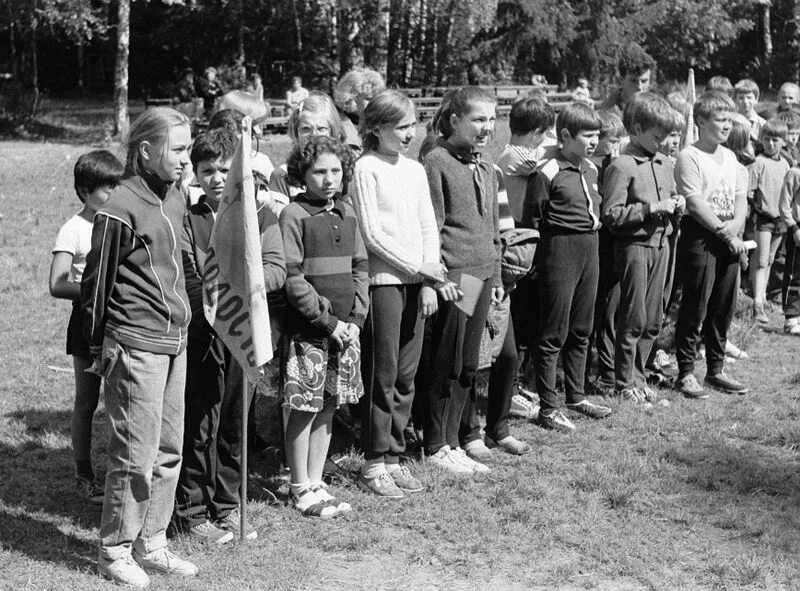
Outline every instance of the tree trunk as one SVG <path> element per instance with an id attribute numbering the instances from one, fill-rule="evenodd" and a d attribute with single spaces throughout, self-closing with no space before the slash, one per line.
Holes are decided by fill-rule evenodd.
<path id="1" fill-rule="evenodd" d="M 246 63 L 245 56 L 245 18 L 244 13 L 243 0 L 237 0 L 236 4 L 237 18 L 237 60 L 242 66 L 244 69 Z M 247 76 L 245 75 L 244 83 L 247 84 Z"/>
<path id="2" fill-rule="evenodd" d="M 128 76 L 129 54 L 130 24 L 130 0 L 118 0 L 117 45 L 115 71 L 114 98 L 114 135 L 123 136 L 127 134 L 129 126 L 128 103 Z"/>
<path id="3" fill-rule="evenodd" d="M 763 5 L 763 35 L 764 53 L 763 57 L 764 61 L 764 65 L 767 70 L 768 76 L 768 82 L 769 88 L 773 86 L 772 64 L 773 50 L 773 44 L 771 30 L 771 13 L 770 0 L 766 0 Z"/>
<path id="4" fill-rule="evenodd" d="M 83 39 L 78 40 L 77 50 L 78 84 L 80 95 L 81 97 L 85 98 L 87 93 L 86 91 L 85 76 L 85 58 L 84 43 Z"/>
<path id="5" fill-rule="evenodd" d="M 303 51 L 302 33 L 297 6 L 297 0 L 292 0 L 293 21 L 294 25 L 295 32 L 296 50 L 298 53 Z"/>
<path id="6" fill-rule="evenodd" d="M 37 29 L 38 23 L 35 17 L 32 22 L 31 37 L 31 80 L 33 95 L 30 114 L 31 118 L 35 117 L 39 102 L 38 68 L 37 34 Z"/>

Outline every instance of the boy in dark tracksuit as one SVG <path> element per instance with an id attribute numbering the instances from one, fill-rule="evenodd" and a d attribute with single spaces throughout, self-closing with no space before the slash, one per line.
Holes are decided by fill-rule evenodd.
<path id="1" fill-rule="evenodd" d="M 241 477 L 241 460 L 242 438 L 247 434 L 241 423 L 243 370 L 207 322 L 203 310 L 203 282 L 204 264 L 219 202 L 237 142 L 237 136 L 225 129 L 216 129 L 195 139 L 191 154 L 195 175 L 204 191 L 203 197 L 191 207 L 184 221 L 181 245 L 187 292 L 192 311 L 192 320 L 189 326 L 187 354 L 186 408 L 184 430 L 183 462 L 177 489 L 175 514 L 179 526 L 193 535 L 213 544 L 224 544 L 240 532 L 239 488 Z M 277 218 L 265 205 L 258 212 L 262 251 L 262 263 L 266 290 L 271 293 L 282 288 L 286 275 L 283 246 Z M 245 523 L 246 538 L 257 538 L 257 531 Z M 277 335 L 273 335 L 273 344 L 277 342 Z M 271 306 L 271 322 L 274 314 Z"/>
<path id="2" fill-rule="evenodd" d="M 668 103 L 660 97 L 649 96 L 627 104 L 625 120 L 629 123 L 630 142 L 624 153 L 608 167 L 605 177 L 603 211 L 603 221 L 615 236 L 614 249 L 615 268 L 620 281 L 620 297 L 615 346 L 615 394 L 636 402 L 653 401 L 656 396 L 646 383 L 645 365 L 659 332 L 663 315 L 663 295 L 670 258 L 670 245 L 668 238 L 674 230 L 671 216 L 682 211 L 686 203 L 676 192 L 672 162 L 657 150 L 671 129 L 674 116 Z"/>
<path id="3" fill-rule="evenodd" d="M 598 114 L 586 105 L 577 103 L 569 106 L 558 115 L 556 126 L 563 147 L 552 157 L 544 160 L 529 181 L 523 206 L 522 225 L 540 230 L 541 238 L 536 256 L 540 302 L 540 333 L 535 355 L 536 383 L 541 405 L 538 421 L 545 428 L 573 431 L 576 426 L 561 412 L 556 390 L 556 373 L 559 354 L 563 352 L 563 361 L 567 408 L 594 418 L 602 418 L 612 413 L 610 408 L 594 404 L 584 397 L 584 379 L 588 342 L 592 327 L 598 280 L 598 245 L 597 231 L 600 227 L 600 197 L 597 190 L 597 169 L 588 159 L 596 147 L 602 122 Z"/>

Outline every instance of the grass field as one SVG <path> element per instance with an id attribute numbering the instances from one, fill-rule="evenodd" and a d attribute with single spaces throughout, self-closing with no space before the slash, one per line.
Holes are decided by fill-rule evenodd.
<path id="1" fill-rule="evenodd" d="M 429 489 L 396 503 L 365 496 L 346 478 L 337 479 L 332 488 L 355 507 L 351 515 L 328 523 L 301 518 L 280 495 L 272 501 L 273 482 L 262 472 L 263 458 L 252 458 L 249 512 L 261 535 L 255 542 L 210 549 L 180 537 L 173 542 L 174 549 L 198 563 L 201 575 L 189 582 L 154 576 L 152 589 L 558 589 L 653 590 L 698 589 L 800 589 L 800 340 L 754 330 L 740 319 L 735 330 L 737 344 L 748 349 L 751 359 L 734 363 L 730 371 L 753 387 L 750 394 L 738 397 L 715 394 L 706 401 L 689 401 L 663 390 L 672 405 L 649 410 L 613 403 L 617 412 L 602 423 L 580 419 L 574 436 L 546 432 L 521 420 L 512 424 L 513 433 L 533 444 L 535 452 L 522 458 L 497 455 L 489 476 L 466 480 L 447 478 L 425 464 L 414 467 Z M 0 589 L 95 591 L 114 588 L 97 576 L 94 565 L 100 509 L 85 505 L 73 491 L 69 420 L 72 401 L 71 363 L 62 350 L 70 304 L 52 299 L 46 291 L 51 246 L 59 225 L 78 209 L 70 178 L 73 164 L 86 145 L 0 142 L 0 283 L 2 383 L 0 387 Z M 95 423 L 95 450 L 102 467 L 105 420 L 102 410 Z M 285 150 L 285 140 L 273 137 L 270 152 Z M 502 145 L 507 128 L 503 122 L 494 146 Z"/>

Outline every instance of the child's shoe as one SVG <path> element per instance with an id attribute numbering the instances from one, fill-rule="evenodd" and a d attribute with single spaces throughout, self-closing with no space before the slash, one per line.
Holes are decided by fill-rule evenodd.
<path id="1" fill-rule="evenodd" d="M 143 554 L 139 553 L 135 547 L 132 552 L 133 558 L 143 570 L 149 570 L 161 573 L 178 575 L 188 577 L 198 575 L 198 570 L 197 566 L 190 562 L 180 558 L 173 553 L 165 546 L 165 547 Z"/>
<path id="2" fill-rule="evenodd" d="M 352 511 L 352 506 L 347 502 L 339 500 L 328 492 L 328 486 L 324 482 L 312 483 L 311 490 L 317 494 L 323 501 L 337 509 L 337 515 L 341 515 Z"/>
<path id="3" fill-rule="evenodd" d="M 97 505 L 102 505 L 104 497 L 104 487 L 95 479 L 82 476 L 76 476 L 76 488 L 82 497 L 87 500 L 90 504 Z"/>
<path id="4" fill-rule="evenodd" d="M 339 512 L 337 508 L 323 500 L 318 494 L 311 489 L 310 485 L 290 485 L 292 489 L 291 494 L 292 500 L 295 508 L 307 517 L 315 517 L 325 519 L 330 519 L 337 516 Z"/>
<path id="5" fill-rule="evenodd" d="M 210 544 L 217 545 L 221 545 L 233 540 L 235 534 L 231 531 L 227 531 L 207 520 L 203 522 L 189 527 L 188 530 L 190 535 Z"/>
<path id="6" fill-rule="evenodd" d="M 674 386 L 687 398 L 698 399 L 705 399 L 710 396 L 704 391 L 702 386 L 699 383 L 694 375 L 691 373 L 677 379 Z"/>
<path id="7" fill-rule="evenodd" d="M 427 461 L 432 465 L 452 474 L 461 475 L 470 475 L 474 473 L 474 469 L 459 461 L 458 455 L 452 453 L 453 450 L 446 444 L 435 453 L 427 456 Z"/>
<path id="8" fill-rule="evenodd" d="M 790 318 L 786 317 L 783 329 L 785 334 L 796 336 L 800 336 L 800 317 L 796 317 Z"/>
<path id="9" fill-rule="evenodd" d="M 748 353 L 738 347 L 733 343 L 730 340 L 726 341 L 725 352 L 726 360 L 732 359 L 735 360 L 739 360 L 748 359 L 749 357 Z"/>
<path id="10" fill-rule="evenodd" d="M 500 448 L 513 455 L 524 455 L 532 451 L 532 447 L 527 443 L 519 440 L 510 435 L 496 441 L 488 436 L 486 438 L 486 444 L 489 449 Z"/>
<path id="11" fill-rule="evenodd" d="M 556 430 L 568 433 L 575 432 L 576 427 L 559 409 L 548 414 L 540 412 L 537 419 L 537 424 L 545 429 Z"/>
<path id="12" fill-rule="evenodd" d="M 241 536 L 241 531 L 242 519 L 240 509 L 237 507 L 230 512 L 224 517 L 218 520 L 214 525 L 222 531 L 231 534 L 231 540 L 235 536 Z M 244 523 L 245 539 L 250 540 L 258 539 L 258 531 L 251 525 L 249 521 L 245 519 Z"/>
<path id="13" fill-rule="evenodd" d="M 477 462 L 484 462 L 491 461 L 493 457 L 491 450 L 486 445 L 482 439 L 478 439 L 465 443 L 463 449 L 464 451 L 469 458 Z"/>
<path id="14" fill-rule="evenodd" d="M 624 388 L 622 389 L 615 390 L 615 395 L 621 400 L 629 402 L 636 404 L 644 402 L 644 394 L 637 388 Z"/>
<path id="15" fill-rule="evenodd" d="M 150 582 L 149 576 L 146 573 L 133 558 L 131 554 L 126 554 L 115 560 L 111 560 L 100 554 L 98 557 L 98 569 L 101 575 L 110 580 L 121 585 L 138 588 L 144 588 L 148 586 Z"/>
<path id="16" fill-rule="evenodd" d="M 706 376 L 704 381 L 708 385 L 729 394 L 746 394 L 749 390 L 748 388 L 739 382 L 727 375 L 723 372 L 719 372 L 718 374 Z"/>
<path id="17" fill-rule="evenodd" d="M 454 456 L 454 460 L 471 469 L 473 474 L 482 473 L 488 473 L 492 470 L 488 466 L 470 457 L 462 447 L 458 447 L 450 450 L 450 455 Z M 485 446 L 481 440 L 481 444 L 484 448 Z"/>
<path id="18" fill-rule="evenodd" d="M 423 491 L 425 487 L 418 479 L 413 476 L 407 466 L 399 464 L 387 464 L 387 471 L 389 475 L 400 490 L 405 493 L 414 493 Z"/>
<path id="19" fill-rule="evenodd" d="M 522 394 L 514 394 L 512 397 L 511 404 L 509 410 L 509 415 L 515 417 L 527 419 L 533 418 L 534 410 L 535 406 L 534 403 Z"/>
<path id="20" fill-rule="evenodd" d="M 372 493 L 381 497 L 391 499 L 400 499 L 405 496 L 404 492 L 397 485 L 389 473 L 384 471 L 371 478 L 366 477 L 362 472 L 357 479 L 357 487 L 366 492 Z"/>
<path id="21" fill-rule="evenodd" d="M 769 318 L 766 314 L 763 305 L 754 305 L 753 310 L 753 319 L 757 324 L 762 325 L 768 325 L 770 322 Z"/>
<path id="22" fill-rule="evenodd" d="M 614 411 L 609 407 L 595 404 L 587 399 L 585 399 L 575 403 L 567 403 L 566 408 L 572 411 L 577 412 L 592 419 L 601 419 L 607 417 Z"/>

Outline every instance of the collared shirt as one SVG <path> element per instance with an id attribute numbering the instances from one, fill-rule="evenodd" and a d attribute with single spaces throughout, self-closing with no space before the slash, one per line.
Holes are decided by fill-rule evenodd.
<path id="1" fill-rule="evenodd" d="M 565 158 L 560 149 L 552 158 L 546 159 L 529 179 L 523 205 L 522 226 L 546 231 L 563 232 L 592 232 L 600 229 L 600 208 L 601 198 L 598 191 L 598 173 L 594 163 L 584 158 L 578 166 Z"/>
<path id="2" fill-rule="evenodd" d="M 638 242 L 645 242 L 649 244 L 659 244 L 664 237 L 672 234 L 672 226 L 669 215 L 652 215 L 651 206 L 655 203 L 669 199 L 676 194 L 674 178 L 674 168 L 670 160 L 661 153 L 649 154 L 636 145 L 630 144 L 624 153 L 612 162 L 605 171 L 604 186 L 603 221 L 613 234 Z"/>

